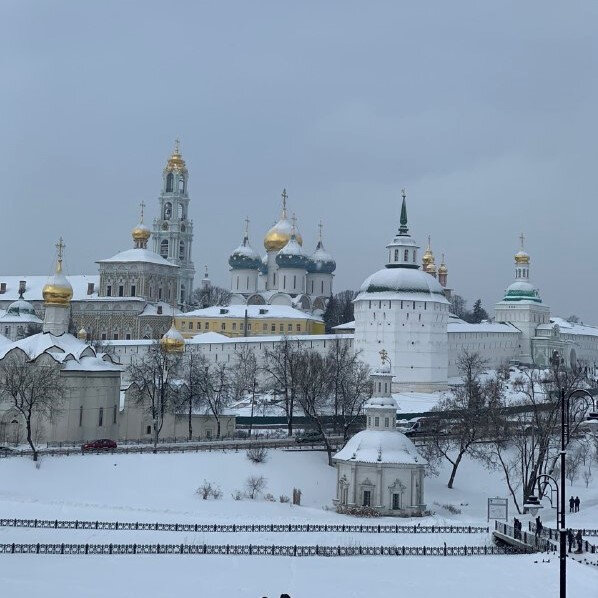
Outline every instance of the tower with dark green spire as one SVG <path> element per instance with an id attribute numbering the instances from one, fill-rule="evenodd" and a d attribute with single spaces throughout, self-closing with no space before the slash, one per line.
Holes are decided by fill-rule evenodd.
<path id="1" fill-rule="evenodd" d="M 402 191 L 402 201 L 400 217 L 400 225 L 398 231 L 393 240 L 386 246 L 388 253 L 388 260 L 386 266 L 388 268 L 402 268 L 419 269 L 419 263 L 417 257 L 417 252 L 419 248 L 416 244 L 415 240 L 409 234 L 407 213 L 405 188 Z"/>

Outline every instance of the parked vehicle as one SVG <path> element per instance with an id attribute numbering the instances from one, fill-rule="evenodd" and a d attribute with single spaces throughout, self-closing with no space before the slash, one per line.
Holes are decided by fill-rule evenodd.
<path id="1" fill-rule="evenodd" d="M 295 437 L 296 443 L 311 443 L 320 442 L 324 440 L 323 435 L 319 432 L 314 430 L 312 431 L 307 431 Z"/>
<path id="2" fill-rule="evenodd" d="M 108 439 L 100 439 L 83 444 L 81 448 L 82 452 L 90 451 L 94 452 L 99 451 L 107 451 L 112 450 L 117 448 L 117 444 L 115 441 Z"/>

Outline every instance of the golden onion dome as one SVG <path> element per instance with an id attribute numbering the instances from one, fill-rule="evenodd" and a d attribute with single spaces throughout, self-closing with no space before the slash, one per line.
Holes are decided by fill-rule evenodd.
<path id="1" fill-rule="evenodd" d="M 86 341 L 87 339 L 87 332 L 85 328 L 83 327 L 78 331 L 77 336 L 77 338 L 82 341 Z"/>
<path id="2" fill-rule="evenodd" d="M 71 285 L 62 271 L 62 261 L 60 258 L 57 263 L 56 272 L 48 281 L 42 290 L 42 295 L 46 306 L 47 305 L 57 305 L 64 306 L 69 304 L 73 295 L 73 290 Z"/>
<path id="3" fill-rule="evenodd" d="M 180 152 L 179 142 L 177 139 L 175 142 L 175 147 L 170 157 L 167 162 L 165 169 L 166 171 L 171 172 L 175 171 L 180 172 L 185 172 L 187 171 L 185 162 Z"/>
<path id="4" fill-rule="evenodd" d="M 438 268 L 438 273 L 441 274 L 446 274 L 448 273 L 448 269 L 446 265 L 443 262 Z"/>
<path id="5" fill-rule="evenodd" d="M 280 251 L 287 244 L 291 237 L 293 227 L 284 215 L 266 234 L 264 240 L 264 246 L 267 251 Z M 302 247 L 303 241 L 301 234 L 297 231 L 295 233 L 295 238 L 298 244 Z"/>
<path id="6" fill-rule="evenodd" d="M 151 234 L 150 229 L 146 225 L 141 222 L 132 230 L 132 236 L 134 241 L 146 241 L 150 238 Z"/>
<path id="7" fill-rule="evenodd" d="M 530 260 L 530 257 L 528 253 L 522 250 L 518 252 L 517 252 L 514 257 L 517 264 L 529 264 Z"/>
<path id="8" fill-rule="evenodd" d="M 434 262 L 431 262 L 427 264 L 424 269 L 427 273 L 435 275 L 437 271 L 436 267 Z"/>
<path id="9" fill-rule="evenodd" d="M 428 239 L 428 244 L 426 249 L 422 257 L 422 262 L 423 268 L 425 271 L 427 267 L 430 263 L 434 263 L 434 257 L 433 253 L 431 249 L 431 241 L 429 236 Z"/>
<path id="10" fill-rule="evenodd" d="M 163 350 L 168 353 L 178 353 L 184 351 L 185 342 L 183 337 L 179 331 L 175 328 L 174 321 L 169 330 L 164 334 L 160 340 L 160 345 Z"/>

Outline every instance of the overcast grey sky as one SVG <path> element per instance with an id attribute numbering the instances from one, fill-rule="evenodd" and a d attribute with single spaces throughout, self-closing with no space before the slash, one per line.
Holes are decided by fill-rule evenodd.
<path id="1" fill-rule="evenodd" d="M 471 302 L 480 296 L 487 308 L 500 298 L 513 276 L 512 258 L 523 230 L 532 259 L 532 278 L 555 315 L 579 314 L 586 322 L 598 323 L 595 268 L 596 186 L 598 4 L 594 1 L 413 2 L 287 1 L 233 2 L 4 0 L 0 5 L 0 162 L 3 226 L 0 271 L 6 274 L 49 274 L 56 237 L 63 235 L 67 244 L 68 273 L 95 273 L 95 261 L 131 246 L 130 231 L 138 220 L 138 202 L 145 200 L 150 218 L 156 214 L 162 169 L 177 135 L 190 171 L 191 216 L 195 225 L 194 258 L 199 275 L 205 262 L 215 283 L 229 285 L 227 257 L 240 241 L 244 216 L 249 215 L 252 246 L 263 252 L 262 236 L 278 215 L 281 188 L 286 187 L 308 250 L 314 249 L 319 218 L 324 222 L 326 247 L 338 260 L 335 289 L 354 288 L 384 263 L 384 247 L 397 229 L 400 189 L 407 188 L 410 228 L 423 247 L 429 233 L 438 260 L 446 252 L 450 285 Z"/>

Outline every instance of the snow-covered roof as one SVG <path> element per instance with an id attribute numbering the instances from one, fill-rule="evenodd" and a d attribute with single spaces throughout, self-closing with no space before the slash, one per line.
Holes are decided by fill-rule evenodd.
<path id="1" fill-rule="evenodd" d="M 598 327 L 576 323 L 572 323 L 560 317 L 550 317 L 550 324 L 539 325 L 537 330 L 552 330 L 557 324 L 562 333 L 575 335 L 598 336 Z"/>
<path id="2" fill-rule="evenodd" d="M 355 328 L 355 321 L 351 321 L 346 323 L 335 326 L 331 329 L 336 330 L 354 330 Z"/>
<path id="3" fill-rule="evenodd" d="M 354 462 L 369 463 L 420 465 L 426 465 L 427 461 L 419 454 L 413 442 L 397 430 L 388 431 L 364 430 L 353 436 L 342 449 L 334 456 L 334 460 Z"/>
<path id="4" fill-rule="evenodd" d="M 147 303 L 142 311 L 138 316 L 155 316 L 160 315 L 173 317 L 173 306 L 165 302 L 158 302 L 156 303 Z M 184 315 L 184 312 L 180 311 L 181 310 L 174 308 L 174 316 Z M 162 313 L 158 315 L 158 307 L 162 307 Z"/>
<path id="5" fill-rule="evenodd" d="M 506 323 L 484 322 L 477 324 L 468 323 L 462 320 L 451 318 L 447 325 L 447 329 L 448 333 L 511 333 L 518 334 L 521 332 L 518 328 L 511 324 Z"/>
<path id="6" fill-rule="evenodd" d="M 42 290 L 51 277 L 42 275 L 31 275 L 9 276 L 0 275 L 0 283 L 6 283 L 6 291 L 0 295 L 0 301 L 16 301 L 19 297 L 20 281 L 25 281 L 25 288 L 24 297 L 26 301 L 43 301 Z M 75 275 L 66 277 L 73 290 L 73 301 L 93 298 L 97 297 L 97 292 L 91 295 L 87 295 L 88 284 L 93 282 L 95 291 L 97 291 L 99 284 L 99 275 Z"/>
<path id="7" fill-rule="evenodd" d="M 192 317 L 215 318 L 244 318 L 247 311 L 247 317 L 252 318 L 302 319 L 320 321 L 320 319 L 305 312 L 293 308 L 289 306 L 275 305 L 230 305 L 226 307 L 215 306 L 199 309 L 181 314 L 179 318 Z"/>
<path id="8" fill-rule="evenodd" d="M 43 332 L 6 344 L 0 345 L 0 360 L 13 350 L 19 349 L 28 355 L 31 360 L 36 359 L 44 353 L 50 356 L 56 361 L 63 364 L 63 369 L 73 370 L 96 371 L 108 370 L 112 371 L 121 369 L 111 362 L 109 356 L 98 357 L 94 349 L 85 342 L 70 334 L 65 334 L 58 336 Z"/>
<path id="9" fill-rule="evenodd" d="M 433 301 L 441 303 L 448 303 L 442 287 L 434 277 L 427 273 L 415 268 L 383 268 L 367 278 L 361 286 L 359 296 L 354 300 L 370 299 L 374 300 L 383 299 L 397 299 L 425 301 Z"/>
<path id="10" fill-rule="evenodd" d="M 177 268 L 180 266 L 172 263 L 153 251 L 147 249 L 137 248 L 133 248 L 121 252 L 113 256 L 113 257 L 97 261 L 97 263 L 115 263 L 138 262 L 150 263 Z"/>
<path id="11" fill-rule="evenodd" d="M 4 346 L 8 344 L 11 344 L 11 340 L 5 336 L 1 334 L 0 335 L 0 349 Z"/>

